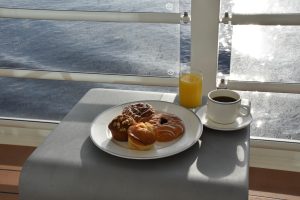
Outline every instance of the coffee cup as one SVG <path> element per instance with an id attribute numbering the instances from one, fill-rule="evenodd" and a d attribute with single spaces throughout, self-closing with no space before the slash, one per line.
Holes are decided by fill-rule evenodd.
<path id="1" fill-rule="evenodd" d="M 251 103 L 249 100 L 245 99 L 241 99 L 240 95 L 236 92 L 228 89 L 218 89 L 212 91 L 208 93 L 207 110 L 207 115 L 208 119 L 217 123 L 224 124 L 229 124 L 235 122 L 236 118 L 242 116 L 240 117 L 245 117 L 249 115 L 250 113 L 251 107 Z"/>

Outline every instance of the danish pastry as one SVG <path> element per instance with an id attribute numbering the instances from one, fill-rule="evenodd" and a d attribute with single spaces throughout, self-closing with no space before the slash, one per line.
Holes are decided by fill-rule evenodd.
<path id="1" fill-rule="evenodd" d="M 110 130 L 112 134 L 112 136 L 115 140 L 122 141 L 127 141 L 128 139 L 128 134 L 127 132 L 129 127 L 132 125 L 136 124 L 135 120 L 131 117 L 126 115 L 121 114 L 116 117 L 109 123 L 108 127 Z"/>
<path id="2" fill-rule="evenodd" d="M 153 125 L 147 122 L 146 123 L 140 122 L 136 124 L 129 127 L 128 132 L 128 144 L 129 148 L 139 150 L 148 150 L 152 148 L 154 143 L 155 143 L 155 133 L 154 135 Z"/>
<path id="3" fill-rule="evenodd" d="M 127 106 L 123 109 L 122 115 L 123 114 L 130 116 L 137 122 L 146 122 L 151 118 L 154 113 L 154 109 L 153 108 L 150 104 L 144 103 L 134 103 L 136 104 L 132 104 Z"/>
<path id="4" fill-rule="evenodd" d="M 183 121 L 178 117 L 175 115 L 167 113 L 160 113 L 153 115 L 149 122 L 150 123 L 154 126 L 154 130 L 157 142 L 158 141 L 163 142 L 167 142 L 175 139 L 182 135 L 184 133 L 185 129 Z"/>

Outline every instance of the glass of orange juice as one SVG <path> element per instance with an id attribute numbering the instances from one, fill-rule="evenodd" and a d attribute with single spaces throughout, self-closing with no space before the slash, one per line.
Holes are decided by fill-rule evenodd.
<path id="1" fill-rule="evenodd" d="M 203 77 L 201 72 L 196 72 L 191 70 L 190 66 L 182 66 L 180 71 L 179 80 L 179 99 L 180 105 L 181 105 L 187 108 L 195 108 L 201 106 L 202 102 L 202 87 Z"/>

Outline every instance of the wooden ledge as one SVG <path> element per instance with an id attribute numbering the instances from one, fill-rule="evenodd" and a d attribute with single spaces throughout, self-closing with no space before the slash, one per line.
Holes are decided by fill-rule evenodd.
<path id="1" fill-rule="evenodd" d="M 18 199 L 15 197 L 18 197 L 18 193 L 19 179 L 22 167 L 24 163 L 31 153 L 34 151 L 35 147 L 31 147 L 14 145 L 8 145 L 0 144 L 0 199 L 3 200 Z"/>
<path id="2" fill-rule="evenodd" d="M 298 196 L 299 200 L 300 192 L 300 173 L 294 172 L 285 171 L 269 169 L 260 168 L 256 168 L 250 167 L 249 174 L 249 186 L 250 190 L 267 192 L 270 193 L 279 194 L 283 194 L 295 196 Z"/>

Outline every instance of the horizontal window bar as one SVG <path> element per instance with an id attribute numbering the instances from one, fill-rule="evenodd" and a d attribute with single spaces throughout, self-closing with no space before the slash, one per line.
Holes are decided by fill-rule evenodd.
<path id="1" fill-rule="evenodd" d="M 228 80 L 227 84 L 227 88 L 230 89 L 235 90 L 254 91 L 267 92 L 271 92 L 290 93 L 295 93 L 300 94 L 300 83 L 286 83 L 266 82 L 262 82 L 246 81 Z"/>
<path id="2" fill-rule="evenodd" d="M 66 72 L 45 71 L 41 70 L 28 70 L 6 69 L 0 69 L 0 77 L 27 78 L 35 79 L 58 80 L 80 81 L 104 83 L 125 84 L 145 85 L 152 86 L 157 86 L 178 87 L 178 78 L 172 77 L 157 77 L 122 75 L 101 74 L 93 73 Z M 247 81 L 227 80 L 227 88 L 235 90 L 253 91 L 268 92 L 293 93 L 300 93 L 300 83 L 289 83 L 261 82 Z"/>
<path id="3" fill-rule="evenodd" d="M 109 12 L 87 11 L 61 11 L 47 10 L 25 9 L 0 8 L 0 18 L 14 18 L 25 19 L 48 20 L 54 20 L 77 21 L 87 21 L 110 22 L 127 22 L 150 23 L 161 23 L 176 24 L 180 24 L 181 17 L 180 13 L 136 13 L 114 12 Z"/>
<path id="4" fill-rule="evenodd" d="M 269 168 L 273 169 L 293 171 L 300 172 L 299 159 L 299 142 L 282 141 L 270 140 L 264 138 L 260 139 L 251 136 L 250 145 L 250 159 L 250 166 L 255 167 Z M 38 146 L 43 143 L 46 138 L 57 125 L 58 124 L 48 124 L 51 126 L 45 126 L 45 124 L 36 122 L 34 123 L 30 122 L 15 120 L 0 120 L 0 127 L 2 131 L 0 135 L 0 139 L 1 143 L 6 144 L 16 145 L 33 146 Z"/>
<path id="5" fill-rule="evenodd" d="M 160 77 L 137 76 L 121 75 L 98 74 L 96 73 L 87 73 L 65 72 L 55 72 L 51 71 L 33 70 L 27 70 L 5 69 L 0 69 L 0 77 L 28 78 L 36 79 L 59 80 L 79 81 L 94 82 L 104 83 L 127 84 L 141 85 L 156 86 L 168 86 L 172 87 L 174 86 L 178 86 L 178 78 Z"/>
<path id="6" fill-rule="evenodd" d="M 287 25 L 291 26 L 294 25 L 300 25 L 300 13 L 278 14 L 241 14 L 235 13 L 229 14 L 231 15 L 225 13 L 225 15 L 222 20 L 223 23 L 227 23 L 229 22 L 233 25 L 245 25 L 249 24 L 266 25 Z"/>
<path id="7" fill-rule="evenodd" d="M 300 167 L 299 162 L 300 158 L 299 155 L 299 151 L 295 150 L 296 151 L 290 150 L 283 150 L 274 148 L 274 149 L 252 147 L 254 146 L 250 145 L 250 166 L 253 167 L 272 169 L 279 170 L 289 171 L 300 172 Z"/>
<path id="8" fill-rule="evenodd" d="M 32 128 L 39 129 L 52 130 L 61 122 L 59 121 L 48 120 L 34 119 L 14 118 L 9 117 L 0 117 L 0 126 L 12 127 L 19 128 Z"/>
<path id="9" fill-rule="evenodd" d="M 298 140 L 287 139 L 273 138 L 260 137 L 256 136 L 251 136 L 251 147 L 261 148 L 270 149 L 287 150 L 296 151 L 300 152 L 300 141 Z"/>
<path id="10" fill-rule="evenodd" d="M 179 0 L 139 0 L 135 1 L 129 0 L 0 0 L 0 7 L 7 8 L 35 9 L 56 10 L 64 10 L 87 11 L 101 11 L 124 12 L 155 12 L 159 13 L 160 12 L 164 13 L 169 12 L 174 13 L 179 11 Z"/>

